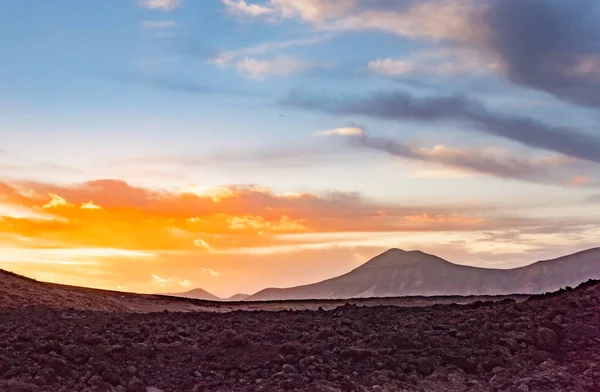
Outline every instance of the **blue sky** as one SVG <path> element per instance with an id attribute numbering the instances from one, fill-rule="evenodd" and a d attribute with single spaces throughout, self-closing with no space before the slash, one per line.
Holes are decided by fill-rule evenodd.
<path id="1" fill-rule="evenodd" d="M 492 259 L 505 267 L 598 244 L 600 233 L 600 134 L 598 130 L 600 94 L 599 8 L 595 2 L 515 1 L 406 0 L 391 3 L 360 0 L 201 0 L 104 0 L 96 3 L 77 0 L 23 1 L 5 3 L 0 21 L 0 180 L 10 184 L 37 183 L 73 186 L 100 179 L 122 180 L 135 187 L 173 192 L 224 186 L 261 186 L 274 193 L 359 194 L 364 200 L 406 206 L 452 205 L 456 216 L 475 214 L 489 221 L 501 219 L 493 233 L 513 233 L 516 242 L 453 246 L 455 235 L 439 230 L 409 242 L 409 246 L 430 248 L 445 256 L 480 264 Z M 378 242 L 364 257 L 388 246 L 404 246 L 404 233 Z M 487 230 L 474 227 L 467 236 L 486 238 Z M 557 242 L 570 230 L 578 236 Z"/>

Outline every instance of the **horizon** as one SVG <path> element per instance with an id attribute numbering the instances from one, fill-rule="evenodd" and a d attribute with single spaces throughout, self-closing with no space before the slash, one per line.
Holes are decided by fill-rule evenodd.
<path id="1" fill-rule="evenodd" d="M 245 293 L 240 291 L 225 295 L 217 295 L 201 287 L 194 287 L 184 291 L 178 292 L 138 292 L 104 289 L 99 287 L 81 286 L 71 286 L 74 287 L 87 288 L 113 291 L 125 293 L 176 296 L 199 291 L 205 294 L 213 295 L 220 300 L 227 300 L 232 297 L 240 295 L 250 297 L 261 292 L 273 289 L 278 290 L 292 288 L 319 283 L 332 279 L 341 277 L 373 261 L 380 256 L 393 251 L 399 251 L 405 253 L 421 253 L 427 256 L 432 256 L 439 259 L 438 256 L 426 253 L 420 250 L 405 250 L 397 248 L 390 248 L 377 255 L 354 268 L 350 271 L 343 272 L 342 274 L 326 278 L 322 281 L 309 283 L 297 286 L 285 287 L 264 287 L 254 292 Z M 542 262 L 549 262 L 577 255 L 588 252 L 600 250 L 600 246 L 591 248 L 580 250 L 570 254 L 560 256 L 555 259 L 545 260 L 539 260 L 516 267 L 496 269 L 498 270 L 514 270 L 533 265 Z M 483 267 L 471 266 L 463 264 L 459 264 L 442 258 L 443 261 L 456 266 L 462 266 L 486 269 L 495 269 L 492 267 Z M 0 267 L 0 271 L 10 274 L 15 274 L 20 277 L 30 279 L 30 277 L 17 274 L 13 271 L 5 270 Z M 58 283 L 56 282 L 47 282 L 39 281 L 42 283 Z M 579 284 L 584 284 L 584 281 Z"/>
<path id="2" fill-rule="evenodd" d="M 76 0 L 62 0 L 29 6 L 17 1 L 6 5 L 0 15 L 0 45 L 5 53 L 0 68 L 0 268 L 42 281 L 128 292 L 175 293 L 201 288 L 220 297 L 256 292 L 267 287 L 294 287 L 342 275 L 389 249 L 417 249 L 460 265 L 507 269 L 552 259 L 600 246 L 600 56 L 599 3 L 546 1 L 408 0 L 392 4 L 354 0 L 108 0 L 90 6 Z"/>

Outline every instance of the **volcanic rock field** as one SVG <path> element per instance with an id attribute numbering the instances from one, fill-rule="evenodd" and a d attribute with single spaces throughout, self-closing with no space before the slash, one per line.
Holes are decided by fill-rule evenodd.
<path id="1" fill-rule="evenodd" d="M 179 312 L 167 311 L 148 313 L 125 311 L 102 312 L 70 309 L 67 302 L 64 309 L 41 306 L 4 307 L 0 298 L 0 392 L 79 391 L 153 392 L 198 391 L 457 391 L 582 391 L 600 391 L 600 283 L 590 281 L 576 288 L 532 297 L 523 302 L 507 299 L 467 304 L 443 304 L 421 307 L 343 305 L 329 310 L 310 310 L 203 312 Z"/>

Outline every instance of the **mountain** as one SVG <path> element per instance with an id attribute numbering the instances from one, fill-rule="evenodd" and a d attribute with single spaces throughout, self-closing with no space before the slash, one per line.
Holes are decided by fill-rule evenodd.
<path id="1" fill-rule="evenodd" d="M 221 301 L 222 299 L 212 294 L 207 291 L 200 288 L 196 288 L 186 292 L 180 293 L 162 294 L 164 295 L 178 297 L 197 299 L 203 300 L 214 301 Z"/>
<path id="2" fill-rule="evenodd" d="M 377 256 L 359 267 L 344 275 L 317 283 L 289 288 L 267 288 L 249 297 L 245 301 L 255 301 L 293 299 L 337 299 L 367 297 L 464 295 L 499 295 L 520 293 L 525 294 L 533 294 L 554 291 L 567 286 L 575 286 L 591 278 L 600 279 L 600 247 L 552 260 L 540 261 L 524 267 L 509 269 L 490 269 L 453 264 L 439 257 L 418 251 L 405 251 L 398 249 L 391 249 Z"/>
<path id="3" fill-rule="evenodd" d="M 242 301 L 246 299 L 246 298 L 250 296 L 249 294 L 243 294 L 239 293 L 241 294 L 236 294 L 228 298 L 223 299 L 223 301 L 227 301 L 231 302 Z"/>

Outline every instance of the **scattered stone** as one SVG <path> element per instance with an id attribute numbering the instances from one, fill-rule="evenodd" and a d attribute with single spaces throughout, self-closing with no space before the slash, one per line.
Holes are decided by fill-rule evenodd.
<path id="1" fill-rule="evenodd" d="M 472 306 L 452 305 L 406 308 L 395 307 L 329 306 L 336 310 L 325 312 L 299 310 L 215 313 L 203 312 L 176 312 L 141 314 L 114 311 L 110 312 L 68 311 L 73 317 L 64 320 L 59 316 L 66 311 L 40 307 L 10 309 L 0 307 L 0 392 L 157 392 L 237 391 L 275 392 L 290 391 L 343 392 L 453 391 L 470 392 L 497 391 L 523 392 L 560 391 L 571 392 L 600 391 L 600 301 L 600 286 L 588 286 L 532 299 L 524 303 L 524 311 L 514 310 L 516 304 L 483 302 Z"/>
<path id="2" fill-rule="evenodd" d="M 552 352 L 558 349 L 559 345 L 558 336 L 555 331 L 549 328 L 543 327 L 539 327 L 535 333 L 535 343 L 537 347 L 543 350 L 547 351 Z"/>
<path id="3" fill-rule="evenodd" d="M 146 388 L 144 384 L 139 378 L 135 377 L 133 377 L 129 382 L 127 385 L 127 392 L 146 392 Z"/>
<path id="4" fill-rule="evenodd" d="M 418 362 L 418 364 L 417 369 L 419 373 L 425 376 L 429 375 L 435 370 L 435 366 L 433 362 L 427 359 L 423 359 Z"/>
<path id="5" fill-rule="evenodd" d="M 0 392 L 42 392 L 42 389 L 38 386 L 34 384 L 19 381 L 15 380 L 8 380 L 6 381 L 0 381 Z"/>
<path id="6" fill-rule="evenodd" d="M 112 385 L 112 386 L 116 386 L 120 384 L 121 382 L 121 378 L 119 373 L 117 369 L 113 368 L 108 368 L 102 372 L 102 380 Z"/>
<path id="7" fill-rule="evenodd" d="M 285 373 L 294 374 L 298 373 L 298 370 L 293 366 L 289 364 L 284 364 L 282 367 L 282 371 Z"/>

